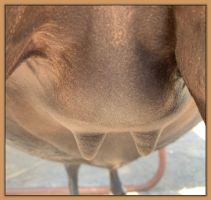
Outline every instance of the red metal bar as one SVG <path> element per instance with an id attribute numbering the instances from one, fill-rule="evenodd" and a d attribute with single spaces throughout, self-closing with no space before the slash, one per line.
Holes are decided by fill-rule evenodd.
<path id="1" fill-rule="evenodd" d="M 162 177 L 164 173 L 166 165 L 166 152 L 165 148 L 158 150 L 159 158 L 159 166 L 154 176 L 147 182 L 143 184 L 135 185 L 126 185 L 124 186 L 127 192 L 135 191 L 139 192 L 148 190 L 155 186 L 160 180 Z M 6 190 L 6 195 L 69 195 L 69 191 L 67 187 L 58 187 L 56 188 L 11 188 Z M 108 186 L 97 186 L 95 187 L 79 187 L 80 195 L 98 195 L 109 194 L 110 191 Z"/>

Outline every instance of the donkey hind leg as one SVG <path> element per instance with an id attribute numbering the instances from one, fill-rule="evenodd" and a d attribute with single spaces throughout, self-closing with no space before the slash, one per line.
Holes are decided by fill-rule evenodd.
<path id="1" fill-rule="evenodd" d="M 76 164 L 66 164 L 64 165 L 68 176 L 68 184 L 71 196 L 72 195 L 79 195 L 78 184 L 78 172 L 80 165 Z"/>
<path id="2" fill-rule="evenodd" d="M 125 190 L 124 190 L 119 177 L 118 175 L 118 171 L 115 169 L 111 169 L 109 170 L 110 180 L 110 186 L 111 190 L 114 195 L 124 195 L 126 194 Z"/>

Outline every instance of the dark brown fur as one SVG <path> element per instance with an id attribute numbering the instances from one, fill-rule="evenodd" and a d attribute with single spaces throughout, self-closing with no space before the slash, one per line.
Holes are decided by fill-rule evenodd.
<path id="1" fill-rule="evenodd" d="M 177 63 L 183 77 L 191 93 L 195 100 L 204 121 L 206 121 L 206 94 L 205 96 L 206 88 L 206 79 L 205 70 L 206 72 L 205 63 L 205 48 L 206 42 L 205 38 L 206 26 L 206 10 L 205 6 L 190 6 L 188 10 L 185 6 L 179 6 L 175 7 L 176 29 L 176 41 L 177 39 L 176 53 Z"/>
<path id="2" fill-rule="evenodd" d="M 44 158 L 74 164 L 87 163 L 111 169 L 115 169 L 137 158 L 148 154 L 176 140 L 200 120 L 198 111 L 194 101 L 188 91 L 192 94 L 204 119 L 205 93 L 205 76 L 204 17 L 204 7 L 141 6 L 12 6 L 6 6 L 6 90 L 7 138 L 9 142 L 30 153 Z"/>

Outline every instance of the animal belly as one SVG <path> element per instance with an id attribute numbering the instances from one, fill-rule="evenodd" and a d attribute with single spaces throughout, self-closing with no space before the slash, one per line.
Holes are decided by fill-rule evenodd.
<path id="1" fill-rule="evenodd" d="M 83 102 L 79 98 L 77 104 L 71 111 L 65 108 L 59 113 L 54 110 L 54 105 L 51 100 L 51 97 L 58 98 L 51 87 L 51 93 L 45 91 L 51 81 L 49 77 L 43 77 L 44 83 L 40 80 L 25 66 L 20 66 L 7 82 L 6 93 L 6 113 L 7 117 L 6 124 L 6 136 L 8 140 L 20 148 L 30 153 L 47 159 L 60 161 L 83 162 L 90 163 L 102 166 L 119 166 L 141 156 L 147 155 L 153 151 L 167 145 L 175 140 L 195 125 L 200 119 L 198 111 L 196 106 L 186 87 L 182 90 L 177 91 L 179 98 L 175 98 L 171 103 L 171 110 L 166 106 L 157 105 L 156 97 L 147 100 L 151 103 L 146 104 L 147 99 L 141 99 L 134 115 L 130 106 L 126 107 L 118 113 L 118 109 L 112 108 L 108 108 L 112 114 L 110 122 L 111 126 L 106 123 L 102 123 L 102 120 L 107 120 L 109 116 L 105 118 L 92 118 L 95 113 L 101 116 L 103 112 Z M 89 106 L 94 109 L 91 113 L 86 111 L 85 105 Z M 92 120 L 87 122 L 83 120 L 83 113 L 86 113 L 86 119 L 90 117 Z M 78 108 L 81 114 L 81 120 L 78 120 L 78 113 Z M 134 118 L 139 123 L 133 123 Z M 118 115 L 118 120 L 113 118 Z M 127 115 L 127 107 L 130 114 Z M 154 106 L 152 111 L 150 105 Z M 71 115 L 66 115 L 67 111 Z M 144 116 L 148 117 L 147 121 Z M 143 115 L 141 111 L 145 111 Z M 97 119 L 101 119 L 100 123 Z M 92 99 L 95 99 L 94 94 Z M 122 112 L 122 117 L 119 116 Z M 139 114 L 142 117 L 138 118 Z M 150 113 L 146 112 L 151 110 Z M 127 116 L 126 118 L 123 113 Z"/>
<path id="2" fill-rule="evenodd" d="M 175 113 L 170 114 L 165 120 L 158 122 L 153 122 L 146 127 L 140 127 L 139 131 L 113 132 L 106 133 L 106 136 L 101 146 L 96 150 L 94 158 L 90 160 L 83 156 L 84 149 L 79 147 L 72 132 L 54 121 L 52 121 L 42 116 L 36 118 L 38 127 L 35 129 L 30 129 L 30 121 L 28 126 L 24 126 L 24 124 L 19 123 L 21 119 L 17 119 L 15 114 L 8 108 L 6 124 L 6 135 L 8 143 L 14 145 L 20 149 L 33 155 L 35 155 L 45 159 L 63 162 L 74 162 L 85 163 L 103 167 L 108 167 L 117 168 L 131 161 L 136 159 L 140 156 L 148 155 L 153 151 L 161 148 L 169 144 L 177 139 L 184 134 L 196 124 L 200 119 L 197 109 L 194 102 L 190 96 L 188 95 L 184 102 L 175 111 Z M 89 143 L 85 144 L 89 146 Z"/>

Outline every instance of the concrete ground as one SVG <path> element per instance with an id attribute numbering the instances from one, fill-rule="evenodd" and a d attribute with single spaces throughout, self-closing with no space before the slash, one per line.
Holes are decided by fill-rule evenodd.
<path id="1" fill-rule="evenodd" d="M 146 192 L 137 193 L 135 191 L 128 194 L 155 195 L 202 195 L 206 194 L 206 174 L 205 172 L 206 168 L 205 163 L 206 156 L 205 139 L 206 141 L 205 127 L 203 121 L 196 126 L 196 127 L 174 143 L 167 147 L 167 164 L 165 173 L 160 182 L 150 190 Z M 67 178 L 66 173 L 62 165 L 57 163 L 44 160 L 34 157 L 28 155 L 6 145 L 6 179 L 5 183 L 7 189 L 12 188 L 23 188 L 46 187 L 67 187 Z M 123 167 L 119 170 L 120 178 L 124 184 L 138 184 L 146 182 L 153 175 L 157 168 L 158 162 L 157 154 L 156 152 L 148 156 L 137 160 Z M 106 169 L 98 168 L 84 165 L 80 168 L 79 179 L 79 186 L 102 186 L 109 185 L 108 172 Z"/>

